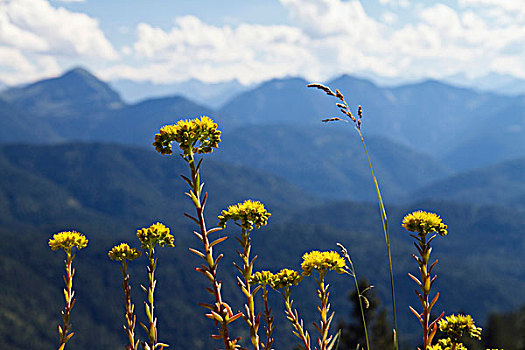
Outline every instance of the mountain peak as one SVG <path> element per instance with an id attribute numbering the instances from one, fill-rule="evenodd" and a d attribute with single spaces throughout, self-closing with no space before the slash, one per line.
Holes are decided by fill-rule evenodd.
<path id="1" fill-rule="evenodd" d="M 72 77 L 76 77 L 86 79 L 94 79 L 99 80 L 96 76 L 86 69 L 80 66 L 77 66 L 63 73 L 59 78 Z"/>
<path id="2" fill-rule="evenodd" d="M 67 117 L 119 107 L 123 104 L 118 93 L 113 90 L 109 85 L 99 79 L 87 70 L 80 67 L 76 67 L 57 77 L 39 81 L 24 87 L 14 88 L 6 90 L 2 95 L 7 101 L 33 114 L 43 116 L 43 113 L 50 117 Z"/>

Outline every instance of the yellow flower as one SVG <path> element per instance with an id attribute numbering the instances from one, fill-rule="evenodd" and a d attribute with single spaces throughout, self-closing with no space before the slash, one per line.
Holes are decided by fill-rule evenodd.
<path id="1" fill-rule="evenodd" d="M 294 285 L 298 285 L 302 278 L 302 277 L 297 271 L 285 268 L 276 274 L 272 275 L 270 285 L 273 289 L 278 290 L 278 289 L 290 287 Z"/>
<path id="2" fill-rule="evenodd" d="M 128 244 L 124 243 L 120 243 L 122 244 L 115 246 L 109 251 L 108 255 L 110 259 L 121 262 L 125 262 L 127 260 L 132 261 L 139 257 L 142 253 L 135 248 L 130 248 Z"/>
<path id="3" fill-rule="evenodd" d="M 272 282 L 274 278 L 274 274 L 273 274 L 269 271 L 259 271 L 251 275 L 249 281 L 250 285 L 258 284 L 265 285 L 271 285 Z"/>
<path id="4" fill-rule="evenodd" d="M 137 236 L 141 243 L 141 249 L 153 249 L 157 244 L 162 247 L 165 245 L 169 247 L 174 247 L 174 243 L 175 239 L 170 233 L 170 229 L 161 223 L 157 222 L 158 223 L 152 225 L 148 228 L 142 228 L 137 231 Z"/>
<path id="5" fill-rule="evenodd" d="M 449 337 L 445 339 L 440 339 L 437 344 L 430 346 L 427 347 L 427 350 L 451 350 L 453 345 L 452 341 Z M 457 350 L 467 350 L 467 348 L 461 343 L 456 343 L 455 348 Z"/>
<path id="6" fill-rule="evenodd" d="M 87 246 L 88 242 L 87 238 L 82 234 L 76 231 L 65 231 L 53 235 L 53 239 L 50 239 L 48 243 L 52 250 L 56 251 L 61 248 L 65 250 L 70 252 L 72 247 L 76 247 L 79 250 Z"/>
<path id="7" fill-rule="evenodd" d="M 228 220 L 239 221 L 241 222 L 241 227 L 247 230 L 252 230 L 254 225 L 258 228 L 267 224 L 268 219 L 271 215 L 264 207 L 262 203 L 258 201 L 246 200 L 241 204 L 233 205 L 228 207 L 228 210 L 223 210 L 218 218 L 220 227 L 224 228 Z"/>
<path id="8" fill-rule="evenodd" d="M 173 125 L 167 125 L 161 128 L 158 134 L 155 135 L 155 139 L 153 145 L 157 151 L 162 154 L 172 154 L 172 141 L 177 142 L 184 155 L 210 153 L 217 147 L 220 142 L 221 131 L 217 130 L 217 125 L 210 117 L 204 116 L 191 120 L 181 120 Z"/>
<path id="9" fill-rule="evenodd" d="M 446 318 L 439 321 L 439 328 L 442 332 L 446 332 L 451 339 L 458 339 L 462 336 L 464 332 L 468 331 L 470 337 L 474 338 L 481 339 L 481 335 L 482 329 L 475 326 L 474 321 L 470 315 L 466 315 L 458 314 L 457 316 L 455 315 L 447 316 Z"/>
<path id="10" fill-rule="evenodd" d="M 443 236 L 447 236 L 447 225 L 444 224 L 439 216 L 433 213 L 429 213 L 421 210 L 420 211 L 416 211 L 405 216 L 402 223 L 402 227 L 403 227 L 409 231 L 414 232 L 425 235 L 432 232 L 436 232 Z"/>
<path id="11" fill-rule="evenodd" d="M 325 273 L 329 270 L 332 270 L 338 273 L 343 273 L 346 265 L 344 259 L 337 252 L 333 251 L 327 251 L 323 252 L 317 251 L 311 251 L 313 252 L 303 254 L 303 262 L 301 266 L 303 270 L 303 275 L 308 276 L 311 274 L 312 270 L 316 270 L 320 273 Z"/>

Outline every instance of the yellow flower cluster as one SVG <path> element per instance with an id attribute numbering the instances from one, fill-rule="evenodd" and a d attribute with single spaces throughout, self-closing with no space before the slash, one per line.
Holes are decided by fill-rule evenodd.
<path id="1" fill-rule="evenodd" d="M 294 285 L 298 285 L 301 280 L 303 276 L 296 271 L 286 268 L 275 274 L 274 274 L 269 271 L 263 271 L 257 272 L 250 277 L 249 283 L 252 285 L 257 284 L 266 285 L 270 285 L 273 289 L 277 290 L 283 288 L 290 287 Z"/>
<path id="2" fill-rule="evenodd" d="M 124 243 L 120 243 L 122 244 L 115 246 L 109 251 L 108 255 L 110 259 L 121 262 L 125 262 L 127 260 L 132 261 L 139 257 L 142 253 L 135 248 L 130 248 L 128 244 Z"/>
<path id="3" fill-rule="evenodd" d="M 436 232 L 443 236 L 447 236 L 447 225 L 444 224 L 439 216 L 433 213 L 426 212 L 419 210 L 421 211 L 416 211 L 405 216 L 402 223 L 402 227 L 412 232 L 416 232 L 420 234 L 425 235 L 432 232 Z"/>
<path id="4" fill-rule="evenodd" d="M 473 338 L 481 339 L 481 335 L 482 329 L 475 326 L 474 321 L 470 315 L 466 315 L 458 314 L 457 316 L 455 315 L 447 316 L 446 318 L 439 321 L 439 328 L 442 332 L 446 332 L 451 339 L 458 339 L 462 336 L 464 332 L 468 332 L 470 337 Z"/>
<path id="5" fill-rule="evenodd" d="M 141 243 L 141 249 L 153 249 L 157 244 L 162 247 L 166 245 L 169 247 L 174 247 L 174 237 L 170 234 L 170 230 L 166 226 L 158 222 L 152 225 L 148 228 L 142 228 L 137 231 L 137 236 Z"/>
<path id="6" fill-rule="evenodd" d="M 452 350 L 453 344 L 451 339 L 449 338 L 445 338 L 447 339 L 440 339 L 437 344 L 430 346 L 427 347 L 427 350 Z M 461 343 L 456 343 L 454 349 L 457 350 L 467 350 L 467 348 Z"/>
<path id="7" fill-rule="evenodd" d="M 302 278 L 301 274 L 297 271 L 285 268 L 276 274 L 273 275 L 271 281 L 270 286 L 276 290 L 293 286 L 294 285 L 298 285 Z"/>
<path id="8" fill-rule="evenodd" d="M 220 139 L 221 131 L 217 130 L 217 125 L 210 117 L 203 116 L 192 120 L 180 120 L 174 125 L 167 125 L 161 128 L 158 134 L 155 135 L 155 139 L 153 145 L 157 151 L 162 154 L 172 154 L 172 141 L 178 142 L 180 148 L 185 156 L 198 153 L 198 154 L 211 153 L 214 148 L 218 148 L 218 144 L 222 141 Z"/>
<path id="9" fill-rule="evenodd" d="M 53 239 L 50 239 L 48 243 L 52 250 L 56 251 L 61 248 L 65 250 L 66 252 L 70 252 L 72 247 L 76 247 L 79 250 L 86 247 L 88 243 L 87 238 L 82 234 L 76 231 L 65 231 L 53 235 Z"/>
<path id="10" fill-rule="evenodd" d="M 224 228 L 228 220 L 240 221 L 242 229 L 252 230 L 254 225 L 258 228 L 267 224 L 268 219 L 271 215 L 267 211 L 262 203 L 258 201 L 247 200 L 240 204 L 233 205 L 228 207 L 228 210 L 223 210 L 218 218 L 219 221 L 218 226 Z"/>
<path id="11" fill-rule="evenodd" d="M 332 270 L 338 273 L 344 273 L 344 269 L 346 266 L 345 260 L 337 252 L 333 251 L 327 251 L 323 252 L 317 251 L 311 251 L 313 252 L 303 254 L 303 261 L 301 265 L 303 271 L 303 275 L 308 276 L 311 274 L 312 270 L 316 270 L 320 273 L 325 273 L 329 270 Z"/>
<path id="12" fill-rule="evenodd" d="M 270 271 L 259 271 L 253 274 L 252 274 L 249 280 L 250 285 L 258 284 L 265 285 L 271 285 L 273 280 L 274 276 Z"/>

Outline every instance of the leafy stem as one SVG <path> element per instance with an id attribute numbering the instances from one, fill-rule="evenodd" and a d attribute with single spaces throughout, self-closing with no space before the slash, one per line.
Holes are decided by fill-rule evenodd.
<path id="1" fill-rule="evenodd" d="M 329 317 L 328 314 L 330 306 L 328 302 L 329 298 L 328 285 L 324 282 L 326 271 L 321 271 L 319 279 L 316 279 L 318 285 L 318 289 L 317 293 L 321 303 L 321 307 L 317 307 L 321 317 L 319 325 L 314 324 L 314 326 L 320 334 L 320 338 L 318 340 L 320 350 L 327 350 L 331 340 L 332 340 L 332 336 L 329 336 L 329 330 L 331 322 L 335 313 L 333 312 Z"/>
<path id="2" fill-rule="evenodd" d="M 271 349 L 273 344 L 273 340 L 272 335 L 274 327 L 273 322 L 273 317 L 271 314 L 271 309 L 268 304 L 268 291 L 267 287 L 264 283 L 262 286 L 263 291 L 262 292 L 262 296 L 264 304 L 264 318 L 266 326 L 265 325 L 266 333 L 266 342 L 264 346 L 263 344 L 263 349 L 267 350 Z"/>
<path id="3" fill-rule="evenodd" d="M 154 350 L 160 346 L 161 350 L 164 346 L 164 344 L 158 344 L 157 339 L 157 320 L 154 315 L 154 293 L 156 285 L 155 275 L 155 271 L 157 263 L 157 260 L 155 256 L 155 251 L 154 247 L 149 249 L 145 251 L 146 256 L 147 255 L 149 263 L 147 267 L 148 281 L 148 290 L 144 286 L 140 286 L 147 295 L 147 301 L 144 302 L 145 306 L 145 310 L 148 322 L 147 326 L 146 324 L 140 323 L 143 328 L 146 332 L 148 336 L 149 344 L 145 343 L 143 345 L 146 350 Z"/>
<path id="4" fill-rule="evenodd" d="M 252 291 L 249 281 L 252 274 L 254 261 L 255 261 L 256 257 L 251 261 L 250 260 L 251 243 L 250 230 L 242 227 L 241 239 L 237 238 L 238 243 L 242 246 L 242 252 L 238 252 L 243 264 L 242 268 L 235 264 L 235 265 L 242 275 L 244 280 L 238 279 L 238 283 L 242 291 L 246 298 L 245 311 L 244 319 L 250 329 L 250 339 L 255 350 L 259 350 L 260 347 L 258 331 L 260 320 L 260 315 L 255 315 L 254 296 L 260 288 L 259 286 Z"/>
<path id="5" fill-rule="evenodd" d="M 293 334 L 297 336 L 303 343 L 300 347 L 303 350 L 311 350 L 310 341 L 310 337 L 307 330 L 305 330 L 303 324 L 303 320 L 299 318 L 297 310 L 292 308 L 293 300 L 290 299 L 291 291 L 289 287 L 285 287 L 283 291 L 280 292 L 285 302 L 285 313 L 288 319 L 291 323 L 294 329 Z"/>
<path id="6" fill-rule="evenodd" d="M 73 278 L 75 270 L 72 266 L 72 262 L 74 257 L 71 253 L 71 249 L 66 249 L 66 260 L 64 261 L 65 269 L 66 273 L 64 277 L 64 281 L 66 286 L 64 290 L 64 295 L 66 304 L 64 308 L 65 309 L 60 312 L 63 320 L 63 328 L 59 324 L 58 329 L 60 340 L 58 350 L 64 350 L 67 343 L 75 333 L 69 333 L 71 326 L 69 322 L 70 313 L 75 303 L 73 287 Z"/>
<path id="7" fill-rule="evenodd" d="M 187 213 L 186 216 L 199 225 L 199 232 L 194 232 L 203 245 L 204 253 L 194 249 L 189 250 L 205 260 L 206 264 L 195 269 L 204 274 L 208 279 L 212 285 L 212 289 L 206 289 L 215 297 L 215 303 L 212 305 L 200 303 L 201 305 L 211 310 L 207 317 L 220 324 L 219 335 L 211 335 L 215 339 L 222 339 L 226 350 L 231 350 L 238 348 L 237 343 L 239 339 L 232 340 L 229 335 L 228 324 L 242 316 L 242 312 L 234 315 L 229 305 L 223 301 L 221 291 L 222 284 L 217 278 L 217 269 L 219 261 L 224 257 L 221 253 L 215 260 L 213 256 L 213 246 L 225 240 L 227 237 L 220 238 L 210 243 L 208 235 L 221 229 L 215 228 L 207 231 L 204 215 L 204 210 L 207 199 L 207 193 L 201 198 L 202 189 L 204 184 L 201 185 L 199 171 L 202 159 L 196 166 L 193 153 L 191 151 L 182 158 L 188 163 L 190 170 L 190 178 L 183 177 L 190 187 L 190 191 L 186 193 L 193 203 L 196 209 L 196 219 Z"/>
<path id="8" fill-rule="evenodd" d="M 129 282 L 129 275 L 127 272 L 128 263 L 125 259 L 122 263 L 121 273 L 122 271 L 123 281 L 122 286 L 125 296 L 124 300 L 125 308 L 125 318 L 127 324 L 123 326 L 129 341 L 129 345 L 126 345 L 126 350 L 138 350 L 139 339 L 135 343 L 134 336 L 134 330 L 136 322 L 136 316 L 134 313 L 134 306 L 131 301 L 131 286 Z"/>

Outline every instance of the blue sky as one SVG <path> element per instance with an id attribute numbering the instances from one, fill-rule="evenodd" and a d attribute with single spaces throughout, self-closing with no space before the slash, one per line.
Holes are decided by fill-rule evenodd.
<path id="1" fill-rule="evenodd" d="M 12 85 L 58 75 L 66 69 L 81 65 L 105 80 L 127 79 L 158 84 L 169 84 L 194 78 L 210 83 L 236 79 L 247 85 L 273 78 L 296 76 L 323 81 L 344 73 L 383 77 L 394 80 L 441 79 L 459 75 L 471 80 L 492 73 L 506 74 L 525 79 L 525 0 L 344 0 L 74 0 L 0 0 L 0 82 Z"/>

